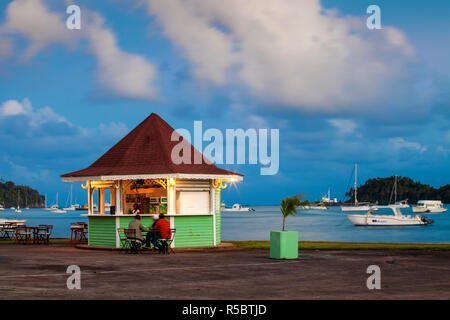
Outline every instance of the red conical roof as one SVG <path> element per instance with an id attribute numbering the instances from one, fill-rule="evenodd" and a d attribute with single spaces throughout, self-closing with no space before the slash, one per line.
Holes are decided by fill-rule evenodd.
<path id="1" fill-rule="evenodd" d="M 213 164 L 208 164 L 204 161 L 200 164 L 194 164 L 194 159 L 195 155 L 202 156 L 199 151 L 187 142 L 191 149 L 191 164 L 174 164 L 171 159 L 171 154 L 173 147 L 181 142 L 178 141 L 171 141 L 172 134 L 175 130 L 171 126 L 154 112 L 127 135 L 90 166 L 85 169 L 61 175 L 65 178 L 111 176 L 150 175 L 173 174 L 223 175 L 242 175 L 226 170 L 219 168 Z"/>

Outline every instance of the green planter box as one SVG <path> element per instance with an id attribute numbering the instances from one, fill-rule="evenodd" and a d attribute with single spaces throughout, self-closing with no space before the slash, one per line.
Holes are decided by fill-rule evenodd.
<path id="1" fill-rule="evenodd" d="M 270 258 L 277 259 L 298 259 L 298 231 L 270 231 Z"/>

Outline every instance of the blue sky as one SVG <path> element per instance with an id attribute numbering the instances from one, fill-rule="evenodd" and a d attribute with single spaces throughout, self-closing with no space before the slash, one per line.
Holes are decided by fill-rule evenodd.
<path id="1" fill-rule="evenodd" d="M 403 175 L 437 187 L 448 183 L 450 143 L 450 41 L 450 3 L 446 1 L 297 1 L 230 1 L 226 7 L 219 1 L 144 0 L 124 1 L 113 0 L 97 1 L 16 0 L 0 2 L 0 177 L 31 186 L 48 195 L 50 204 L 57 190 L 65 200 L 70 185 L 61 182 L 59 175 L 88 166 L 152 112 L 157 113 L 175 128 L 193 129 L 193 120 L 202 120 L 204 129 L 271 128 L 280 130 L 280 170 L 276 176 L 261 176 L 258 165 L 221 166 L 245 174 L 244 182 L 224 191 L 223 198 L 227 203 L 276 204 L 286 195 L 305 192 L 310 199 L 318 199 L 330 188 L 333 196 L 342 198 L 355 161 L 359 164 L 359 183 L 371 177 Z M 81 30 L 69 30 L 65 27 L 66 7 L 70 4 L 80 5 L 82 16 Z M 376 3 L 381 9 L 381 30 L 366 29 L 366 7 Z M 85 201 L 85 193 L 76 186 L 74 192 L 79 202 Z"/>

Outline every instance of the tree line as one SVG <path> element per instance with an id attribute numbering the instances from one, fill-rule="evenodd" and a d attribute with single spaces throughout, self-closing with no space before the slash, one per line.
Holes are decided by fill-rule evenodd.
<path id="1" fill-rule="evenodd" d="M 450 203 L 450 184 L 444 185 L 437 189 L 429 185 L 414 181 L 407 177 L 401 177 L 397 176 L 397 201 L 408 199 L 409 204 L 416 204 L 418 200 L 440 200 L 444 203 Z M 389 204 L 390 198 L 392 204 L 394 200 L 394 196 L 391 196 L 395 180 L 395 176 L 383 178 L 375 178 L 367 180 L 364 185 L 358 186 L 357 195 L 358 202 L 378 202 L 379 205 Z M 346 201 L 344 202 L 350 203 L 354 201 L 354 190 L 352 187 L 346 194 Z"/>
<path id="2" fill-rule="evenodd" d="M 45 203 L 45 196 L 40 195 L 38 191 L 27 186 L 20 186 L 11 181 L 8 181 L 4 183 L 0 182 L 0 204 L 7 208 L 10 207 L 17 207 L 18 202 L 19 200 L 19 205 L 22 209 L 27 206 L 32 207 L 43 207 Z"/>

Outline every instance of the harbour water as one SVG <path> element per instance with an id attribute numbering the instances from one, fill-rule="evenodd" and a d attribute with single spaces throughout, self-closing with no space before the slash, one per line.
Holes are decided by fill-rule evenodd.
<path id="1" fill-rule="evenodd" d="M 289 216 L 286 221 L 286 230 L 298 231 L 300 240 L 325 241 L 377 242 L 450 242 L 450 211 L 438 214 L 421 214 L 435 220 L 434 224 L 427 226 L 395 227 L 354 227 L 338 207 L 334 207 L 327 210 L 299 210 L 297 216 Z M 282 230 L 282 217 L 278 206 L 253 206 L 256 212 L 222 212 L 222 240 L 269 240 L 271 230 Z M 70 237 L 70 222 L 87 222 L 87 217 L 81 215 L 87 211 L 69 211 L 64 214 L 56 214 L 49 211 L 38 209 L 23 210 L 23 213 L 16 214 L 10 209 L 6 209 L 0 214 L 0 218 L 27 219 L 26 225 L 35 226 L 42 224 L 50 224 L 54 226 L 53 237 L 62 238 Z M 413 214 L 412 209 L 401 209 L 404 214 Z M 382 210 L 378 210 L 382 213 L 387 213 Z M 449 204 L 444 207 L 450 208 Z"/>

